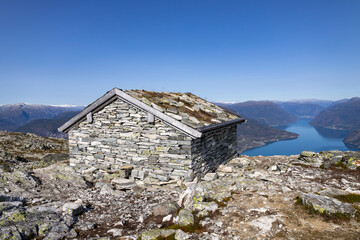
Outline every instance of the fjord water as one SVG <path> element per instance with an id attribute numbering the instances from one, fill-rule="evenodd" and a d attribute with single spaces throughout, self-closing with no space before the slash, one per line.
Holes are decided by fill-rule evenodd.
<path id="1" fill-rule="evenodd" d="M 307 150 L 316 152 L 325 151 L 335 150 L 346 151 L 351 149 L 347 148 L 342 141 L 346 133 L 338 132 L 329 132 L 322 129 L 317 130 L 308 123 L 312 120 L 310 119 L 300 119 L 295 123 L 291 124 L 286 127 L 281 129 L 299 134 L 299 136 L 297 139 L 289 140 L 285 140 L 276 142 L 260 147 L 247 150 L 241 153 L 242 155 L 255 156 L 261 155 L 265 156 L 278 155 L 294 155 L 298 154 L 302 151 Z"/>

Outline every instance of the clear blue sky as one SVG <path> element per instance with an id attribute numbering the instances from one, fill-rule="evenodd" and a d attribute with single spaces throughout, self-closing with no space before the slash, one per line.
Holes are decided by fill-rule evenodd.
<path id="1" fill-rule="evenodd" d="M 336 100 L 360 95 L 360 0 L 248 0 L 226 1 L 146 0 L 142 1 L 132 0 L 97 1 L 89 0 L 0 0 L 0 104 L 23 102 L 46 104 L 70 104 L 87 105 L 115 86 L 124 89 L 145 89 L 157 91 L 191 92 L 212 101 L 281 100 L 312 98 Z"/>

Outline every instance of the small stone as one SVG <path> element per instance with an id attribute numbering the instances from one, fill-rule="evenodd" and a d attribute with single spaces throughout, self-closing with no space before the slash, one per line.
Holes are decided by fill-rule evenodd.
<path id="1" fill-rule="evenodd" d="M 82 205 L 77 203 L 65 203 L 63 206 L 62 210 L 68 214 L 75 216 L 76 216 L 84 212 L 84 209 Z"/>
<path id="2" fill-rule="evenodd" d="M 81 223 L 78 227 L 81 231 L 86 231 L 91 229 L 95 229 L 96 227 L 96 225 L 90 222 L 85 222 Z"/>
<path id="3" fill-rule="evenodd" d="M 134 188 L 136 185 L 135 181 L 134 181 L 130 179 L 128 179 L 116 177 L 112 181 L 112 183 L 116 185 L 116 188 L 122 190 L 126 190 Z"/>
<path id="4" fill-rule="evenodd" d="M 71 229 L 69 233 L 67 235 L 68 238 L 75 238 L 79 235 L 78 234 L 75 230 L 76 229 Z"/>
<path id="5" fill-rule="evenodd" d="M 152 230 L 146 231 L 141 234 L 141 240 L 156 240 L 160 238 L 161 236 L 161 230 L 159 229 L 154 229 Z"/>
<path id="6" fill-rule="evenodd" d="M 97 170 L 98 170 L 98 168 L 92 167 L 88 168 L 90 169 L 86 169 L 81 172 L 83 174 L 81 175 L 91 174 Z"/>
<path id="7" fill-rule="evenodd" d="M 120 169 L 123 170 L 132 170 L 133 168 L 133 166 L 129 165 L 123 165 L 125 166 L 121 166 Z"/>
<path id="8" fill-rule="evenodd" d="M 172 215 L 170 214 L 166 216 L 162 219 L 162 222 L 167 222 L 171 221 L 172 217 Z"/>
<path id="9" fill-rule="evenodd" d="M 219 166 L 217 170 L 218 172 L 227 173 L 231 173 L 233 172 L 233 168 L 232 166 L 220 165 Z"/>
<path id="10" fill-rule="evenodd" d="M 205 211 L 215 212 L 218 208 L 218 204 L 215 202 L 196 202 L 194 203 L 193 204 L 193 210 L 196 211 L 200 211 L 207 210 Z"/>
<path id="11" fill-rule="evenodd" d="M 194 172 L 193 170 L 189 170 L 186 174 L 184 178 L 184 181 L 187 182 L 192 182 L 194 180 L 195 174 L 194 176 Z"/>
<path id="12" fill-rule="evenodd" d="M 205 174 L 205 175 L 202 179 L 202 180 L 207 181 L 215 181 L 213 180 L 217 179 L 218 176 L 217 173 L 209 173 Z"/>
<path id="13" fill-rule="evenodd" d="M 300 157 L 312 157 L 316 155 L 316 153 L 311 151 L 303 151 L 300 153 Z"/>
<path id="14" fill-rule="evenodd" d="M 276 171 L 280 170 L 277 165 L 274 165 L 270 167 L 271 172 L 272 171 Z"/>
<path id="15" fill-rule="evenodd" d="M 191 235 L 190 235 L 186 233 L 180 229 L 178 229 L 177 231 L 176 229 L 175 237 L 174 235 L 175 240 L 185 240 L 190 239 Z"/>
<path id="16" fill-rule="evenodd" d="M 114 237 L 121 236 L 122 236 L 122 231 L 124 230 L 120 229 L 111 229 L 107 231 L 107 233 L 111 233 Z"/>
<path id="17" fill-rule="evenodd" d="M 170 236 L 175 234 L 176 230 L 172 229 L 161 229 L 161 236 L 162 238 L 166 238 L 166 239 L 170 237 Z"/>

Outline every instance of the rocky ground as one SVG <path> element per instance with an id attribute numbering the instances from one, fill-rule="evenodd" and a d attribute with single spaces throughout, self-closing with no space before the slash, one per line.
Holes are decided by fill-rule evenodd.
<path id="1" fill-rule="evenodd" d="M 161 182 L 148 178 L 143 181 L 135 181 L 128 178 L 131 169 L 128 165 L 118 172 L 106 172 L 95 169 L 86 170 L 79 174 L 63 160 L 45 167 L 34 164 L 30 165 L 10 164 L 0 169 L 0 239 L 165 239 L 360 239 L 360 169 L 360 152 L 340 152 L 334 151 L 321 153 L 305 152 L 298 156 L 286 156 L 256 157 L 240 156 L 223 165 L 214 173 L 209 173 L 203 178 L 190 183 L 181 181 Z M 2 160 L 7 163 L 6 155 Z"/>

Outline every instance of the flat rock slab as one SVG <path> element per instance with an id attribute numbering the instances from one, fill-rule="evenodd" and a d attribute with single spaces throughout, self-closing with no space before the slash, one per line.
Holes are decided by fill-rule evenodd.
<path id="1" fill-rule="evenodd" d="M 114 185 L 115 183 L 116 188 L 122 190 L 128 190 L 133 188 L 137 186 L 135 182 L 136 181 L 134 181 L 130 179 L 116 177 L 111 181 Z"/>
<path id="2" fill-rule="evenodd" d="M 276 232 L 279 230 L 279 226 L 282 226 L 281 218 L 277 217 L 279 216 L 269 215 L 271 216 L 264 216 L 249 222 L 249 225 L 259 228 L 260 232 L 259 231 L 260 235 L 265 235 L 269 232 L 271 231 Z"/>
<path id="3" fill-rule="evenodd" d="M 321 196 L 313 193 L 301 193 L 299 196 L 301 203 L 305 206 L 311 207 L 312 208 L 316 211 L 322 214 L 326 214 L 330 215 L 337 214 L 342 214 L 346 216 L 354 216 L 356 212 L 356 210 L 352 205 L 348 203 L 344 203 L 334 198 L 329 197 L 325 196 Z"/>
<path id="4" fill-rule="evenodd" d="M 201 211 L 206 210 L 206 211 L 215 212 L 218 208 L 218 204 L 215 202 L 195 202 L 193 205 L 193 210 L 197 211 Z"/>
<path id="5" fill-rule="evenodd" d="M 227 173 L 232 173 L 233 171 L 233 167 L 231 166 L 224 165 L 220 165 L 217 170 L 218 172 Z"/>

